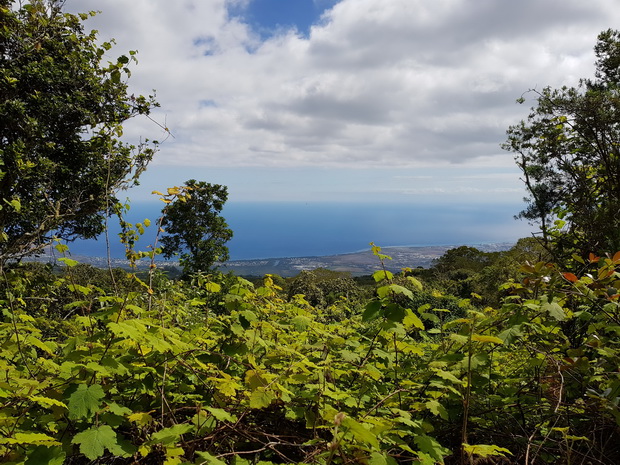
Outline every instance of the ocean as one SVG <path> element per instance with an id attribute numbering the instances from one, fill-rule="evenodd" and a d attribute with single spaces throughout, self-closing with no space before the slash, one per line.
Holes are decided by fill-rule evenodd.
<path id="1" fill-rule="evenodd" d="M 332 255 L 367 250 L 371 241 L 383 247 L 396 246 L 467 245 L 503 242 L 515 242 L 518 238 L 529 236 L 533 228 L 525 222 L 513 218 L 523 205 L 476 204 L 472 205 L 445 204 L 441 205 L 334 203 L 239 202 L 226 204 L 222 214 L 235 235 L 228 244 L 231 260 Z M 137 250 L 147 250 L 147 246 L 153 242 L 156 230 L 155 223 L 164 204 L 150 203 L 133 203 L 127 218 L 132 222 L 140 222 L 149 217 L 152 223 L 138 245 Z M 74 255 L 106 256 L 105 237 L 94 240 L 82 240 L 69 244 L 70 250 Z M 124 249 L 117 239 L 120 230 L 113 217 L 110 221 L 110 232 L 111 252 L 113 257 L 122 258 Z"/>

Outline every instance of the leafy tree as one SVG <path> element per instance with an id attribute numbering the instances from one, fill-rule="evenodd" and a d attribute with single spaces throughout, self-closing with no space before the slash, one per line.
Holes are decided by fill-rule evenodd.
<path id="1" fill-rule="evenodd" d="M 479 271 L 483 268 L 491 263 L 496 253 L 487 253 L 473 247 L 467 246 L 460 246 L 446 251 L 442 256 L 434 261 L 433 267 L 442 272 L 448 272 L 463 269 L 474 271 Z"/>
<path id="2" fill-rule="evenodd" d="M 313 306 L 322 307 L 333 304 L 337 300 L 342 297 L 352 300 L 359 298 L 362 294 L 362 290 L 347 272 L 334 271 L 323 268 L 318 268 L 313 270 L 303 270 L 294 278 L 290 282 L 288 293 L 289 300 L 298 294 L 304 295 L 306 300 Z"/>
<path id="3" fill-rule="evenodd" d="M 229 256 L 228 249 L 224 244 L 232 238 L 233 233 L 220 213 L 227 199 L 228 195 L 226 186 L 196 181 L 192 179 L 187 181 L 184 187 L 189 195 L 179 197 L 163 209 L 162 226 L 165 230 L 165 234 L 162 238 L 162 251 L 165 257 L 170 258 L 180 252 L 181 263 L 186 274 L 209 270 L 217 262 L 227 261 Z"/>
<path id="4" fill-rule="evenodd" d="M 516 162 L 523 174 L 523 179 L 529 195 L 526 207 L 518 216 L 540 223 L 543 241 L 547 248 L 552 249 L 557 260 L 562 260 L 574 253 L 584 256 L 592 252 L 600 254 L 620 250 L 620 182 L 620 71 L 620 31 L 607 30 L 599 34 L 594 50 L 597 58 L 594 79 L 582 79 L 577 87 L 545 88 L 537 93 L 536 104 L 526 120 L 508 129 L 508 140 L 502 147 L 515 153 Z"/>
<path id="5" fill-rule="evenodd" d="M 145 142 L 135 146 L 121 142 L 122 124 L 130 118 L 139 114 L 148 115 L 151 108 L 156 105 L 152 97 L 128 96 L 126 79 L 130 74 L 128 64 L 135 61 L 134 51 L 109 63 L 107 55 L 112 45 L 108 42 L 98 45 L 95 31 L 85 33 L 82 23 L 90 14 L 73 15 L 61 12 L 62 1 L 55 0 L 33 0 L 28 3 L 0 0 L 0 264 L 39 251 L 49 244 L 53 235 L 68 240 L 93 237 L 102 232 L 104 220 L 118 190 L 133 185 L 152 157 L 155 150 Z"/>

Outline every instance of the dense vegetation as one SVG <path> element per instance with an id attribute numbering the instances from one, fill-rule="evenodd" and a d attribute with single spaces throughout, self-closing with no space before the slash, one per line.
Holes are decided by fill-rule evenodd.
<path id="1" fill-rule="evenodd" d="M 620 253 L 611 258 L 591 257 L 583 263 L 581 277 L 544 262 L 521 267 L 519 279 L 503 285 L 504 303 L 496 308 L 481 306 L 478 294 L 468 299 L 445 296 L 406 271 L 399 275 L 377 270 L 370 298 L 364 297 L 364 288 L 342 277 L 332 277 L 333 286 L 350 297 L 331 291 L 332 302 L 322 301 L 313 306 L 301 295 L 284 291 L 277 281 L 292 288 L 300 284 L 268 276 L 256 284 L 234 276 L 215 273 L 195 275 L 192 281 L 171 281 L 153 271 L 151 285 L 123 271 L 96 270 L 65 259 L 65 268 L 55 271 L 45 265 L 25 264 L 4 272 L 1 360 L 4 375 L 0 385 L 3 462 L 32 464 L 117 463 L 467 463 L 472 457 L 507 457 L 506 463 L 613 463 L 618 455 L 619 392 L 618 299 Z M 377 262 L 387 259 L 376 246 Z"/>
<path id="2" fill-rule="evenodd" d="M 10 0 L 0 0 L 2 77 L 2 96 L 0 248 L 0 463 L 29 465 L 124 464 L 249 464 L 292 463 L 393 465 L 446 463 L 615 464 L 620 456 L 620 252 L 616 252 L 618 225 L 616 198 L 605 194 L 618 187 L 616 173 L 620 161 L 615 140 L 620 49 L 619 33 L 607 31 L 598 38 L 596 81 L 584 81 L 579 89 L 543 90 L 528 121 L 510 129 L 508 148 L 515 151 L 532 199 L 523 217 L 541 220 L 543 239 L 523 239 L 508 253 L 484 253 L 468 246 L 450 250 L 429 269 L 406 269 L 395 275 L 383 267 L 388 258 L 373 244 L 378 270 L 365 280 L 326 270 L 307 271 L 290 280 L 268 275 L 254 282 L 210 269 L 212 255 L 224 255 L 223 242 L 231 233 L 217 214 L 226 198 L 226 188 L 194 182 L 159 194 L 167 206 L 155 227 L 170 238 L 162 240 L 169 253 L 185 245 L 183 279 L 173 280 L 157 269 L 158 242 L 138 251 L 139 239 L 149 221 L 133 225 L 122 220 L 123 206 L 115 203 L 114 192 L 149 160 L 117 141 L 124 118 L 149 111 L 150 101 L 127 97 L 121 79 L 128 57 L 102 68 L 94 34 L 84 36 L 79 17 L 61 14 L 58 2 L 35 1 L 16 9 Z M 113 211 L 121 217 L 122 237 L 129 261 L 150 260 L 150 270 L 142 275 L 121 270 L 100 270 L 77 263 L 60 240 L 56 246 L 63 267 L 22 262 L 21 258 L 41 248 L 56 230 L 67 238 L 91 235 Z M 66 78 L 47 98 L 37 89 L 20 89 L 28 72 L 53 81 L 75 68 L 85 72 L 103 116 L 84 106 L 90 97 L 75 93 Z M 200 220 L 218 227 L 223 236 L 210 243 L 209 227 L 186 237 L 188 213 L 183 207 L 202 197 Z M 71 120 L 46 118 L 47 103 Z M 76 179 L 76 190 L 69 189 L 66 179 Z M 66 163 L 77 155 L 85 164 Z"/>
<path id="3" fill-rule="evenodd" d="M 136 60 L 134 51 L 113 61 L 106 62 L 111 43 L 98 44 L 95 32 L 85 34 L 81 23 L 88 15 L 75 16 L 61 13 L 62 2 L 40 0 L 27 3 L 0 0 L 0 229 L 0 267 L 8 260 L 40 250 L 49 245 L 54 236 L 70 240 L 79 237 L 94 237 L 103 231 L 105 219 L 116 199 L 115 193 L 135 183 L 155 152 L 147 140 L 134 146 L 121 141 L 123 123 L 136 115 L 147 115 L 156 103 L 151 97 L 128 95 L 125 77 L 130 75 L 129 64 Z"/>

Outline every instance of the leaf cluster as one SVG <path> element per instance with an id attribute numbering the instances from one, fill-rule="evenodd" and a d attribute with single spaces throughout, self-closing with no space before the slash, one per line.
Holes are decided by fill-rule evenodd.
<path id="1" fill-rule="evenodd" d="M 0 263 L 39 251 L 51 242 L 52 235 L 69 240 L 78 237 L 93 237 L 102 232 L 104 220 L 118 190 L 135 183 L 154 153 L 154 148 L 146 143 L 134 146 L 121 141 L 123 123 L 135 115 L 147 115 L 157 103 L 151 98 L 127 95 L 126 79 L 130 74 L 129 64 L 135 61 L 135 51 L 107 62 L 112 43 L 99 44 L 95 30 L 87 34 L 81 22 L 90 15 L 72 15 L 61 11 L 61 2 L 36 0 L 29 3 L 9 1 L 0 5 L 0 189 Z"/>

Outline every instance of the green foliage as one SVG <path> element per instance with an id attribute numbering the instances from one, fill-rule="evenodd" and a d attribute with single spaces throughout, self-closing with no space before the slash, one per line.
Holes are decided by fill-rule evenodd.
<path id="1" fill-rule="evenodd" d="M 123 123 L 136 115 L 147 115 L 155 103 L 152 98 L 128 96 L 126 80 L 130 73 L 128 65 L 135 60 L 135 51 L 108 62 L 110 43 L 99 44 L 95 32 L 85 33 L 81 22 L 91 15 L 74 15 L 61 12 L 62 1 L 35 0 L 29 3 L 11 1 L 3 2 L 0 9 L 0 120 L 0 263 L 39 251 L 51 243 L 52 235 L 62 238 L 93 237 L 104 230 L 103 224 L 117 191 L 135 183 L 155 152 L 147 145 L 132 146 L 120 141 Z"/>
<path id="2" fill-rule="evenodd" d="M 539 92 L 535 91 L 536 103 L 527 120 L 509 128 L 507 141 L 502 147 L 515 153 L 515 159 L 522 173 L 529 196 L 526 200 L 528 204 L 519 217 L 539 222 L 546 247 L 553 253 L 555 260 L 568 264 L 572 254 L 576 253 L 583 258 L 591 252 L 599 254 L 620 249 L 620 221 L 617 213 L 620 209 L 620 192 L 617 187 L 620 176 L 620 136 L 619 127 L 620 117 L 619 76 L 616 68 L 620 58 L 620 35 L 618 31 L 607 30 L 601 33 L 595 46 L 596 62 L 595 79 L 582 79 L 578 87 L 554 89 L 548 87 Z"/>
<path id="3" fill-rule="evenodd" d="M 85 384 L 81 384 L 77 386 L 77 390 L 70 395 L 68 401 L 69 419 L 91 419 L 101 406 L 101 401 L 105 396 L 104 392 L 101 386 L 96 384 L 89 386 Z"/>
<path id="4" fill-rule="evenodd" d="M 111 454 L 122 457 L 127 457 L 131 455 L 127 450 L 126 452 L 119 443 L 117 435 L 109 425 L 102 425 L 98 427 L 92 427 L 75 435 L 72 441 L 73 444 L 78 444 L 80 452 L 90 460 L 94 460 L 103 456 L 106 448 Z"/>
<path id="5" fill-rule="evenodd" d="M 509 295 L 499 309 L 475 307 L 474 301 L 435 294 L 407 270 L 397 275 L 382 269 L 374 274 L 375 294 L 359 309 L 343 298 L 326 307 L 314 307 L 300 295 L 285 300 L 281 289 L 270 275 L 255 283 L 220 273 L 198 274 L 188 281 L 160 280 L 156 286 L 145 286 L 130 278 L 138 287 L 106 285 L 106 290 L 85 279 L 89 269 L 77 264 L 55 273 L 49 267 L 25 266 L 5 271 L 0 306 L 0 366 L 6 375 L 0 384 L 0 419 L 3 425 L 0 452 L 7 462 L 53 464 L 83 459 L 97 465 L 127 458 L 148 463 L 387 463 L 466 463 L 485 458 L 509 456 L 519 463 L 572 463 L 593 456 L 612 464 L 618 440 L 600 441 L 601 437 L 617 438 L 620 349 L 617 345 L 620 268 L 620 253 L 613 257 L 590 257 L 577 275 L 544 262 L 522 266 L 523 280 L 508 282 L 503 291 Z M 65 312 L 41 312 L 33 303 L 59 287 Z M 375 246 L 380 263 L 389 259 Z M 318 276 L 340 277 L 319 269 Z"/>
<path id="6" fill-rule="evenodd" d="M 334 304 L 340 299 L 345 299 L 354 303 L 363 293 L 362 291 L 348 273 L 328 270 L 323 268 L 318 268 L 310 271 L 302 271 L 288 283 L 288 296 L 289 300 L 298 295 L 303 295 L 306 300 L 313 306 L 323 307 Z"/>
<path id="7" fill-rule="evenodd" d="M 167 204 L 163 211 L 161 226 L 165 230 L 165 234 L 161 239 L 164 256 L 169 258 L 180 252 L 180 261 L 186 275 L 203 271 L 208 271 L 215 263 L 226 261 L 228 257 L 228 249 L 224 244 L 232 238 L 233 233 L 228 227 L 224 219 L 220 214 L 228 196 L 226 187 L 190 180 L 185 183 L 182 189 L 186 194 L 170 202 L 164 199 Z"/>

